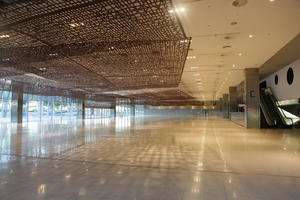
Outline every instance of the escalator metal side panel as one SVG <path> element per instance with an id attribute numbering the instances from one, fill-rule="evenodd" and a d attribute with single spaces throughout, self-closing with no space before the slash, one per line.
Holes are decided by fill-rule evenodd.
<path id="1" fill-rule="evenodd" d="M 269 109 L 266 103 L 265 99 L 265 95 L 263 94 L 260 95 L 261 99 L 260 106 L 262 110 L 264 116 L 268 125 L 272 127 L 276 126 L 275 120 L 276 121 L 272 116 L 268 109 Z"/>
<path id="2" fill-rule="evenodd" d="M 287 123 L 287 119 L 278 107 L 276 102 L 277 100 L 275 96 L 274 96 L 272 91 L 271 88 L 268 88 L 268 91 L 270 91 L 267 96 L 267 98 L 269 98 L 273 105 L 273 106 L 275 109 L 279 117 L 279 119 L 282 125 L 287 128 L 291 128 L 293 124 L 289 124 Z"/>

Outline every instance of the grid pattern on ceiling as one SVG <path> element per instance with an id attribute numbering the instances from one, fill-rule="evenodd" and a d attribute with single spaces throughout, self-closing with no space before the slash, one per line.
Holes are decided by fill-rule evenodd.
<path id="1" fill-rule="evenodd" d="M 194 100 L 194 97 L 193 97 L 188 94 L 184 92 L 179 89 L 172 89 L 174 90 L 169 90 L 157 92 L 136 94 L 129 95 L 130 98 L 138 99 L 142 99 L 146 101 L 145 102 L 160 101 L 168 101 L 172 100 L 181 101 L 187 101 Z"/>
<path id="2" fill-rule="evenodd" d="M 66 89 L 55 87 L 48 86 L 43 84 L 36 83 L 36 81 L 34 80 L 35 83 L 23 82 L 19 81 L 4 80 L 6 79 L 0 79 L 0 97 L 3 91 L 21 92 L 29 94 L 37 95 L 50 96 L 62 96 L 80 99 L 85 100 L 97 101 L 115 103 L 115 99 L 121 95 L 108 94 L 106 95 L 98 95 L 88 94 L 85 92 L 79 89 Z"/>
<path id="3" fill-rule="evenodd" d="M 100 0 L 13 0 L 11 1 L 1 1 L 0 12 L 0 35 L 4 36 L 0 40 L 0 78 L 5 78 L 27 83 L 32 83 L 65 89 L 76 89 L 90 94 L 116 90 L 129 89 L 171 87 L 179 85 L 191 38 L 187 38 L 175 13 L 168 12 L 172 7 L 172 0 Z M 27 73 L 31 73 L 43 78 L 34 78 Z"/>

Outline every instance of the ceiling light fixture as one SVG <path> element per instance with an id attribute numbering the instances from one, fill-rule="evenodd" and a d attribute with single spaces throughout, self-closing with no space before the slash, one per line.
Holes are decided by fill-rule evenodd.
<path id="1" fill-rule="evenodd" d="M 0 35 L 1 40 L 3 38 L 9 38 L 11 36 L 7 34 L 4 35 Z"/>
<path id="2" fill-rule="evenodd" d="M 42 67 L 38 69 L 41 71 L 46 71 L 47 69 L 48 68 Z"/>
<path id="3" fill-rule="evenodd" d="M 242 56 L 244 54 L 240 53 L 239 52 L 238 56 Z"/>
<path id="4" fill-rule="evenodd" d="M 83 26 L 85 24 L 81 22 L 82 23 L 73 23 L 69 24 L 70 26 L 74 28 L 75 27 Z"/>
<path id="5" fill-rule="evenodd" d="M 180 43 L 188 43 L 188 40 L 186 39 L 182 40 L 180 40 Z"/>
<path id="6" fill-rule="evenodd" d="M 251 34 L 250 33 L 249 38 L 253 38 L 255 36 Z"/>
<path id="7" fill-rule="evenodd" d="M 172 9 L 167 12 L 172 13 L 178 12 L 176 13 L 181 13 L 185 11 L 185 8 L 181 7 L 182 8 L 178 8 Z"/>
<path id="8" fill-rule="evenodd" d="M 236 67 L 235 63 L 234 65 L 233 63 L 232 67 Z"/>
<path id="9" fill-rule="evenodd" d="M 3 62 L 8 61 L 11 59 L 9 58 L 3 58 L 2 61 L 5 61 Z"/>

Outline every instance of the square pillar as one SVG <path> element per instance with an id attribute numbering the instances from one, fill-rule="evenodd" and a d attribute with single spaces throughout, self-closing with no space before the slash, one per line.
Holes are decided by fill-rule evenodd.
<path id="1" fill-rule="evenodd" d="M 12 92 L 12 97 L 11 114 L 11 122 L 14 123 L 21 123 L 23 122 L 22 118 L 23 110 L 23 93 Z"/>
<path id="2" fill-rule="evenodd" d="M 237 92 L 237 87 L 229 87 L 229 112 L 237 112 L 238 110 Z"/>
<path id="3" fill-rule="evenodd" d="M 130 101 L 131 107 L 131 116 L 135 116 L 135 102 L 132 98 Z"/>
<path id="4" fill-rule="evenodd" d="M 223 98 L 220 98 L 219 101 L 219 116 L 224 114 L 222 113 L 223 111 Z"/>
<path id="5" fill-rule="evenodd" d="M 223 94 L 223 118 L 229 118 L 229 98 L 228 100 L 229 96 L 228 94 Z"/>
<path id="6" fill-rule="evenodd" d="M 245 112 L 245 127 L 248 128 L 260 128 L 260 105 L 259 84 L 259 69 L 257 68 L 246 68 L 244 71 L 245 78 L 244 85 L 244 92 Z"/>
<path id="7" fill-rule="evenodd" d="M 77 115 L 77 119 L 85 119 L 85 100 L 82 100 L 78 105 Z"/>

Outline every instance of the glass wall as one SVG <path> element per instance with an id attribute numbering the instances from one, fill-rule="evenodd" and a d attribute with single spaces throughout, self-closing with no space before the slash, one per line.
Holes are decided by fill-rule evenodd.
<path id="1" fill-rule="evenodd" d="M 117 99 L 116 100 L 116 116 L 130 116 L 134 115 L 134 107 L 131 103 L 131 100 L 126 98 L 119 98 Z"/>
<path id="2" fill-rule="evenodd" d="M 114 117 L 114 109 L 108 108 L 85 108 L 85 118 L 88 119 L 92 119 L 105 118 Z"/>
<path id="3" fill-rule="evenodd" d="M 10 122 L 11 120 L 11 107 L 12 103 L 11 96 L 12 98 L 12 93 L 8 91 L 1 91 L 0 89 L 0 123 L 5 122 Z"/>
<path id="4" fill-rule="evenodd" d="M 85 104 L 85 118 L 88 119 L 94 119 L 105 118 L 114 117 L 114 109 L 112 108 L 112 104 L 108 102 L 100 102 L 90 101 L 86 101 Z"/>
<path id="5" fill-rule="evenodd" d="M 144 107 L 146 106 L 142 105 L 135 105 L 135 116 L 143 116 L 144 114 Z"/>
<path id="6" fill-rule="evenodd" d="M 25 122 L 43 120 L 53 120 L 72 119 L 77 118 L 80 108 L 81 104 L 80 104 L 79 100 L 65 97 L 53 96 L 43 96 L 27 94 L 24 94 L 23 99 L 23 121 Z"/>

